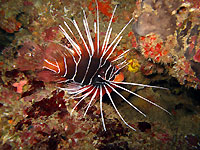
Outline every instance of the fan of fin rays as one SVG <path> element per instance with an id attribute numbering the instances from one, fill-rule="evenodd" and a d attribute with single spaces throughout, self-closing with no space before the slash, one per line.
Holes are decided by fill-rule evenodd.
<path id="1" fill-rule="evenodd" d="M 91 85 L 91 80 L 89 85 L 82 85 L 84 80 L 80 83 L 74 82 L 71 84 L 66 88 L 57 87 L 62 90 L 66 90 L 71 96 L 66 100 L 73 99 L 80 99 L 76 104 L 71 111 L 71 116 L 76 107 L 86 98 L 91 96 L 90 100 L 85 108 L 84 116 L 86 115 L 91 105 L 94 100 L 99 94 L 100 102 L 100 111 L 103 127 L 106 132 L 106 127 L 103 114 L 103 108 L 102 104 L 103 90 L 104 89 L 110 100 L 115 110 L 121 119 L 127 126 L 133 130 L 137 130 L 129 125 L 124 119 L 118 110 L 112 98 L 110 93 L 109 88 L 114 92 L 133 108 L 141 114 L 146 117 L 144 113 L 131 103 L 121 94 L 115 89 L 115 87 L 123 90 L 132 94 L 153 105 L 161 109 L 171 115 L 167 110 L 155 103 L 127 89 L 122 85 L 128 85 L 145 87 L 163 89 L 167 90 L 167 88 L 156 86 L 147 85 L 135 83 L 127 82 L 119 82 L 111 80 L 115 75 L 119 73 L 119 71 L 128 65 L 126 60 L 119 63 L 117 69 L 111 67 L 111 65 L 107 68 L 106 73 L 112 68 L 111 72 L 108 79 L 103 78 L 102 76 L 98 75 L 98 77 L 102 79 L 101 84 Z M 101 67 L 105 65 L 106 61 L 109 59 L 122 38 L 121 34 L 130 23 L 132 22 L 133 18 L 124 26 L 111 43 L 112 44 L 108 45 L 112 30 L 111 25 L 117 6 L 116 4 L 112 14 L 106 33 L 103 44 L 102 49 L 100 49 L 99 30 L 99 19 L 98 4 L 97 0 L 96 0 L 97 12 L 97 22 L 94 23 L 94 30 L 97 37 L 97 53 L 103 52 L 101 58 L 100 56 L 100 61 L 99 66 L 97 70 Z M 83 23 L 89 43 L 89 46 L 87 46 L 86 42 L 75 20 L 70 20 L 72 19 L 66 18 L 73 24 L 77 31 L 90 57 L 86 73 L 87 74 L 91 61 L 91 59 L 94 54 L 95 48 L 94 50 L 94 45 L 89 28 L 88 22 L 86 16 L 84 9 L 83 12 L 84 16 Z M 59 26 L 61 31 L 65 36 L 72 46 L 74 50 L 71 49 L 64 45 L 60 44 L 62 46 L 66 48 L 69 52 L 73 58 L 76 65 L 75 74 L 77 73 L 77 67 L 81 59 L 81 51 L 79 45 L 75 42 L 77 40 L 74 34 L 67 23 L 63 22 L 73 36 L 75 40 L 75 41 L 70 37 L 65 30 L 61 25 Z M 128 49 L 111 61 L 111 63 L 115 62 L 125 57 L 123 56 L 131 49 Z M 113 49 L 103 62 L 103 58 L 113 45 Z M 75 50 L 79 57 L 77 62 L 73 54 Z"/>

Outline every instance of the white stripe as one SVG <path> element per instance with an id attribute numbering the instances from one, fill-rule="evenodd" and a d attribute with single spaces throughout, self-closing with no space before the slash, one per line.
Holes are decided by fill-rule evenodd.
<path id="1" fill-rule="evenodd" d="M 67 33 L 61 25 L 59 25 L 60 28 L 62 33 L 63 33 L 72 46 L 76 52 L 80 55 L 79 52 L 80 48 L 79 47 L 72 39 Z M 63 23 L 69 28 L 66 22 Z"/>
<path id="2" fill-rule="evenodd" d="M 121 41 L 122 37 L 122 35 L 118 40 L 114 46 L 112 50 L 105 60 L 107 60 L 109 57 L 110 59 L 110 57 L 113 53 L 120 41 Z"/>
<path id="3" fill-rule="evenodd" d="M 82 52 L 81 51 L 79 46 L 77 46 L 79 45 L 74 42 L 75 45 L 78 51 L 77 50 L 78 55 L 81 55 Z M 72 31 L 66 22 L 64 20 L 64 23 L 67 27 L 71 34 L 75 37 Z"/>
<path id="4" fill-rule="evenodd" d="M 112 28 L 110 28 L 108 32 L 108 34 L 106 34 L 102 47 L 102 52 L 103 50 L 102 58 L 104 56 L 106 52 L 106 48 L 108 44 L 112 30 Z"/>
<path id="5" fill-rule="evenodd" d="M 130 21 L 131 23 L 134 18 L 132 18 L 122 29 L 118 34 L 111 44 L 109 45 L 106 51 L 107 52 L 112 46 L 115 42 L 125 29 L 130 23 Z"/>
<path id="6" fill-rule="evenodd" d="M 116 70 L 115 71 L 111 73 L 111 77 L 108 79 L 110 79 L 121 69 L 120 65 L 121 67 L 125 62 L 126 64 L 126 60 L 125 60 L 119 64 L 116 65 L 120 68 L 116 68 Z"/>
<path id="7" fill-rule="evenodd" d="M 64 55 L 64 61 L 65 71 L 65 75 L 64 73 L 63 77 L 66 77 L 67 73 L 67 68 L 66 57 Z"/>
<path id="8" fill-rule="evenodd" d="M 122 82 L 110 81 L 110 82 L 118 84 L 130 85 L 137 86 L 147 87 L 156 88 L 167 90 L 168 90 L 170 89 L 162 87 L 156 86 L 154 86 L 142 84 L 127 82 Z"/>
<path id="9" fill-rule="evenodd" d="M 74 50 L 73 50 L 65 45 L 58 43 L 59 45 L 63 47 L 72 55 L 76 54 L 75 53 Z"/>
<path id="10" fill-rule="evenodd" d="M 94 31 L 95 35 L 97 32 L 96 29 L 97 31 L 96 27 L 97 29 L 96 25 L 97 27 L 96 22 L 94 22 Z"/>
<path id="11" fill-rule="evenodd" d="M 122 95 L 110 85 L 109 84 L 105 82 L 105 84 L 106 84 L 117 94 L 125 101 L 132 107 L 137 111 L 142 114 L 142 115 L 146 117 L 146 115 L 135 106 L 131 103 Z"/>
<path id="12" fill-rule="evenodd" d="M 70 93 L 74 95 L 71 96 L 74 98 L 77 98 L 75 96 L 82 93 L 91 87 L 93 86 L 83 86 L 81 89 Z"/>
<path id="13" fill-rule="evenodd" d="M 124 57 L 125 54 L 131 50 L 129 49 L 123 52 L 123 53 L 118 56 L 113 60 L 110 62 L 114 62 Z"/>
<path id="14" fill-rule="evenodd" d="M 90 67 L 91 62 L 92 58 L 92 56 L 89 56 L 89 59 L 86 71 L 85 72 L 84 76 L 81 82 L 82 85 L 83 83 L 84 82 Z"/>
<path id="15" fill-rule="evenodd" d="M 86 94 L 84 94 L 80 96 L 76 96 L 80 94 L 81 94 L 86 91 L 93 86 L 90 86 L 82 88 L 81 89 L 70 93 L 72 94 L 71 98 L 73 99 L 77 99 L 81 98 Z"/>
<path id="16" fill-rule="evenodd" d="M 102 90 L 102 86 L 100 84 L 100 109 L 102 121 L 103 127 L 106 132 L 105 122 L 104 124 L 103 110 L 102 112 L 103 109 L 102 108 L 102 96 L 103 98 Z"/>
<path id="17" fill-rule="evenodd" d="M 79 55 L 79 58 L 77 62 L 75 56 L 74 58 L 74 53 L 71 52 L 74 50 L 72 50 L 66 46 L 61 44 L 61 46 L 62 46 L 67 49 L 70 54 L 71 55 L 73 60 L 75 64 L 75 72 L 73 77 L 72 78 L 73 81 L 75 77 L 76 77 L 77 73 L 78 64 L 80 63 L 82 57 L 83 56 Z M 64 54 L 67 58 L 67 54 L 64 53 Z"/>
<path id="18" fill-rule="evenodd" d="M 121 40 L 122 39 L 122 35 L 118 40 L 114 46 L 112 50 L 109 54 L 105 59 L 103 64 L 106 63 L 106 62 L 110 57 L 113 53 L 115 49 Z M 103 53 L 106 54 L 106 53 L 107 52 Z"/>
<path id="19" fill-rule="evenodd" d="M 109 79 L 110 80 L 122 69 L 128 65 L 130 63 L 126 63 L 126 64 L 116 70 Z"/>
<path id="20" fill-rule="evenodd" d="M 75 109 L 86 97 L 90 95 L 91 92 L 92 94 L 92 90 L 93 91 L 95 87 L 93 89 L 86 93 L 84 95 L 79 101 L 73 108 L 70 114 L 72 115 L 72 114 Z"/>
<path id="21" fill-rule="evenodd" d="M 79 34 L 84 44 L 89 55 L 90 55 L 90 51 L 86 43 L 80 30 L 75 20 L 73 20 L 73 23 Z"/>
<path id="22" fill-rule="evenodd" d="M 97 54 L 99 54 L 99 43 L 100 45 L 99 36 L 99 17 L 98 4 L 97 0 L 96 0 L 97 12 Z"/>
<path id="23" fill-rule="evenodd" d="M 56 63 L 58 67 L 57 66 L 58 70 L 58 75 L 60 72 L 60 67 L 56 59 L 55 61 Z"/>
<path id="24" fill-rule="evenodd" d="M 115 86 L 128 92 L 146 101 L 159 108 L 171 115 L 171 113 L 167 111 L 167 110 L 155 103 L 137 94 L 127 89 L 120 86 L 109 81 L 108 80 L 109 83 Z"/>
<path id="25" fill-rule="evenodd" d="M 47 69 L 55 73 L 58 73 L 56 71 L 45 66 L 42 67 L 46 69 Z"/>
<path id="26" fill-rule="evenodd" d="M 58 72 L 54 70 L 49 68 L 50 67 L 43 66 L 43 68 L 45 68 L 56 73 L 60 73 L 60 68 L 56 59 L 55 58 L 56 65 L 55 65 L 47 60 L 45 58 L 44 61 L 48 63 L 48 64 L 53 66 L 56 67 L 57 67 L 58 71 Z"/>
<path id="27" fill-rule="evenodd" d="M 92 102 L 96 96 L 97 94 L 98 88 L 97 86 L 95 92 L 92 96 L 90 102 L 89 102 L 85 112 L 84 114 L 84 118 L 87 113 L 88 109 L 89 109 Z"/>
<path id="28" fill-rule="evenodd" d="M 70 53 L 75 64 L 75 69 L 74 76 L 70 79 L 74 81 L 75 76 L 76 76 L 77 71 L 77 67 L 79 62 L 80 61 L 76 62 L 74 55 Z M 64 53 L 65 57 L 66 56 L 68 55 Z M 80 60 L 80 59 L 79 58 L 79 60 Z"/>
<path id="29" fill-rule="evenodd" d="M 114 65 L 113 67 L 110 74 L 108 79 L 111 79 L 111 77 L 113 73 L 113 71 L 116 71 L 116 67 Z"/>
<path id="30" fill-rule="evenodd" d="M 108 68 L 107 67 L 105 74 L 105 79 L 109 70 L 112 66 L 111 62 Z"/>
<path id="31" fill-rule="evenodd" d="M 116 10 L 117 6 L 118 5 L 116 5 L 113 11 L 112 16 L 109 23 L 106 33 L 104 41 L 103 44 L 104 43 L 106 42 L 109 32 L 111 32 L 110 29 L 111 24 Z M 103 45 L 102 49 L 104 46 L 104 44 Z"/>
<path id="32" fill-rule="evenodd" d="M 44 61 L 51 65 L 55 67 L 59 67 L 56 65 L 55 65 L 47 60 L 45 58 Z"/>
<path id="33" fill-rule="evenodd" d="M 84 18 L 86 19 L 83 19 L 83 22 L 87 36 L 91 50 L 93 56 L 94 54 L 94 47 L 90 32 L 89 26 L 87 20 L 86 15 L 84 10 L 83 9 Z"/>
<path id="34" fill-rule="evenodd" d="M 111 96 L 108 90 L 105 85 L 103 85 L 110 100 L 115 110 L 121 119 L 127 126 L 131 128 L 131 129 L 137 131 L 127 123 L 123 118 L 119 112 L 116 106 L 113 101 Z"/>
<path id="35" fill-rule="evenodd" d="M 67 80 L 56 82 L 58 83 L 62 83 L 70 81 L 70 79 L 65 79 Z M 65 88 L 61 88 L 64 90 L 65 90 Z"/>
<path id="36" fill-rule="evenodd" d="M 98 67 L 93 75 L 90 80 L 89 84 L 91 84 L 94 77 L 97 73 L 99 70 L 101 66 L 102 59 L 100 58 L 99 66 Z"/>

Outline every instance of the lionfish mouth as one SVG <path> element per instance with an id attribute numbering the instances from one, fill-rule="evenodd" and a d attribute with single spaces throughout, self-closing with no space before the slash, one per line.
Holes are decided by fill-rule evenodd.
<path id="1" fill-rule="evenodd" d="M 59 83 L 64 83 L 68 86 L 65 88 L 60 88 L 61 90 L 65 90 L 71 95 L 68 99 L 79 99 L 78 103 L 72 108 L 71 115 L 76 108 L 85 98 L 90 97 L 90 100 L 87 105 L 84 115 L 85 116 L 92 103 L 96 99 L 100 99 L 100 111 L 103 127 L 106 132 L 106 126 L 104 120 L 102 104 L 104 94 L 107 94 L 114 108 L 121 119 L 127 126 L 134 130 L 136 130 L 126 122 L 118 110 L 114 102 L 110 93 L 112 91 L 114 92 L 127 103 L 136 110 L 144 116 L 146 116 L 144 113 L 126 99 L 123 95 L 118 92 L 115 88 L 118 88 L 128 92 L 152 104 L 170 114 L 168 111 L 155 103 L 133 92 L 122 86 L 123 85 L 128 85 L 166 89 L 166 88 L 141 84 L 127 82 L 123 82 L 124 78 L 123 74 L 120 70 L 128 65 L 126 60 L 120 62 L 119 64 L 115 65 L 113 64 L 124 58 L 125 54 L 129 52 L 129 49 L 125 51 L 121 54 L 114 57 L 112 55 L 116 48 L 122 38 L 121 34 L 130 23 L 132 22 L 133 18 L 125 25 L 117 35 L 112 42 L 109 42 L 112 30 L 111 26 L 116 9 L 117 5 L 115 7 L 110 20 L 108 26 L 104 40 L 102 44 L 100 43 L 99 18 L 98 6 L 98 2 L 96 0 L 96 5 L 97 7 L 96 12 L 97 20 L 94 24 L 95 37 L 92 38 L 89 26 L 86 15 L 84 9 L 83 12 L 84 17 L 83 19 L 83 23 L 86 35 L 85 39 L 75 20 L 69 20 L 74 26 L 81 40 L 79 41 L 69 26 L 67 22 L 63 22 L 68 30 L 67 32 L 61 25 L 59 26 L 61 31 L 64 35 L 70 45 L 71 46 L 59 44 L 66 49 L 61 54 L 57 54 L 54 59 L 45 59 L 43 68 L 53 72 L 55 76 L 59 77 Z"/>

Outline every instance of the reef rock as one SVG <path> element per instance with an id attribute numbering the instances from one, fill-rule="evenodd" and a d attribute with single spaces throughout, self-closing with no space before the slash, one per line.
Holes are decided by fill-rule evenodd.
<path id="1" fill-rule="evenodd" d="M 180 2 L 177 0 L 174 1 L 170 0 L 165 1 L 163 0 L 155 0 L 157 1 L 149 0 L 144 0 L 141 4 L 142 8 L 142 12 L 138 19 L 133 25 L 133 31 L 141 36 L 144 36 L 152 32 L 158 34 L 163 38 L 165 38 L 169 35 L 174 33 L 176 28 L 176 18 L 173 14 L 172 16 L 172 11 L 176 9 L 180 6 Z"/>

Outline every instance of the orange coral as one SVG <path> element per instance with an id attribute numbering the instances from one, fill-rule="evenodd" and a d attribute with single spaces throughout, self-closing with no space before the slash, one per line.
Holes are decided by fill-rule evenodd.
<path id="1" fill-rule="evenodd" d="M 145 57 L 146 58 L 150 58 L 154 60 L 155 62 L 159 62 L 161 61 L 161 57 L 168 54 L 168 51 L 164 49 L 163 48 L 163 42 L 161 41 L 157 41 L 157 39 L 155 35 L 149 35 L 151 36 L 144 37 L 140 37 L 141 43 L 142 43 L 143 53 Z"/>
<path id="2" fill-rule="evenodd" d="M 25 80 L 21 80 L 18 84 L 17 82 L 12 85 L 17 88 L 17 93 L 22 93 L 23 91 L 23 86 L 28 82 Z"/>
<path id="3" fill-rule="evenodd" d="M 109 21 L 112 16 L 112 12 L 111 14 L 112 8 L 110 6 L 111 2 L 110 4 L 110 1 L 104 2 L 97 1 L 98 3 L 98 7 L 99 11 L 105 15 L 105 16 L 109 17 Z M 89 5 L 88 8 L 91 12 L 92 11 L 93 14 L 95 14 L 95 12 L 96 8 L 92 5 L 94 4 L 95 6 L 95 0 L 92 0 Z M 113 22 L 115 22 L 116 18 L 115 16 L 113 19 Z"/>

